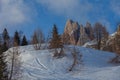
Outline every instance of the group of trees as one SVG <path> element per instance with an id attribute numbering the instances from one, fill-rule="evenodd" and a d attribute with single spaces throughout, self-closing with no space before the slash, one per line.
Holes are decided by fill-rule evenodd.
<path id="1" fill-rule="evenodd" d="M 5 28 L 3 32 L 0 37 L 0 66 L 1 64 L 0 71 L 0 80 L 10 80 L 17 79 L 17 76 L 14 76 L 20 74 L 18 69 L 20 69 L 20 63 L 21 65 L 19 58 L 20 53 L 19 52 L 19 46 L 23 46 L 28 44 L 27 40 L 25 36 L 25 34 L 22 38 L 21 40 L 21 35 L 17 30 L 14 34 L 13 38 L 9 36 L 9 34 L 6 28 Z M 53 26 L 52 35 L 48 43 L 49 43 L 49 46 L 46 48 L 55 49 L 54 52 L 55 50 L 54 54 L 54 57 L 59 57 L 63 56 L 64 52 L 63 49 L 63 45 L 62 41 L 61 36 L 58 32 L 57 26 L 55 25 Z M 36 50 L 39 50 L 43 48 L 41 47 L 43 42 L 45 41 L 44 36 L 42 32 L 42 30 L 38 29 L 34 31 L 31 42 Z M 8 60 L 11 62 L 9 69 L 8 68 L 8 62 L 6 61 L 6 57 L 8 57 L 8 55 L 6 55 L 3 53 L 11 47 L 14 47 L 12 51 L 9 50 L 8 52 L 12 55 L 9 55 L 9 58 L 12 60 Z M 60 50 L 57 49 L 59 48 Z"/>
<path id="2" fill-rule="evenodd" d="M 59 35 L 57 27 L 54 23 L 53 28 L 51 32 L 52 33 L 47 35 L 51 35 L 49 38 L 49 40 L 46 40 L 47 41 L 46 44 L 47 42 L 47 47 L 46 48 L 53 49 L 54 49 L 54 57 L 59 57 L 63 56 L 64 53 L 63 48 L 64 46 L 63 45 L 62 38 L 60 34 Z M 34 49 L 39 50 L 41 50 L 42 49 L 46 47 L 41 46 L 43 45 L 41 44 L 45 42 L 45 37 L 44 36 L 42 30 L 38 28 L 38 29 L 34 31 L 31 42 L 33 45 Z M 44 46 L 46 46 L 45 43 Z M 59 51 L 58 49 L 59 47 Z"/>
<path id="3" fill-rule="evenodd" d="M 99 50 L 105 46 L 106 46 L 106 43 L 108 39 L 109 34 L 106 28 L 106 27 L 99 23 L 96 23 L 94 26 L 94 39 L 96 40 L 97 44 L 96 48 Z"/>
<path id="4" fill-rule="evenodd" d="M 2 31 L 4 32 L 1 34 L 2 38 L 1 37 L 1 42 L 4 43 L 9 47 L 16 46 L 14 45 L 23 46 L 28 44 L 28 42 L 25 35 L 21 36 L 23 34 L 19 33 L 21 32 L 15 31 L 13 38 L 9 36 L 9 34 L 6 28 Z M 21 40 L 21 38 L 22 38 L 22 39 Z"/>
<path id="5" fill-rule="evenodd" d="M 44 42 L 44 37 L 43 33 L 41 29 L 38 29 L 34 31 L 32 38 L 32 43 L 34 47 L 36 50 L 40 50 L 43 42 Z"/>
<path id="6" fill-rule="evenodd" d="M 3 52 L 7 50 L 8 48 L 5 43 L 4 44 L 0 44 L 0 80 L 7 80 L 8 78 L 8 73 L 7 66 L 6 57 Z"/>
<path id="7" fill-rule="evenodd" d="M 104 26 L 100 23 L 95 23 L 95 24 L 92 29 L 92 27 L 87 27 L 86 29 L 90 36 L 91 34 L 92 36 L 92 40 L 95 40 L 97 43 L 98 44 L 94 47 L 99 50 L 103 50 L 113 52 L 114 52 L 118 55 L 111 61 L 114 62 L 118 63 L 119 62 L 120 64 L 120 25 L 118 25 L 118 27 L 116 31 L 117 32 L 115 32 L 113 37 L 109 37 L 109 34 L 105 26 Z M 92 32 L 94 33 L 90 33 L 90 31 Z M 89 24 L 88 26 L 90 26 Z"/>
<path id="8" fill-rule="evenodd" d="M 85 31 L 89 40 L 87 41 L 93 41 L 93 39 L 95 43 L 96 41 L 96 45 L 94 45 L 94 49 L 95 48 L 99 50 L 102 50 L 103 46 L 104 48 L 108 39 L 109 34 L 105 26 L 98 22 L 96 22 L 92 27 L 91 24 L 88 22 L 87 22 L 85 27 Z"/>
<path id="9" fill-rule="evenodd" d="M 28 45 L 28 42 L 25 35 L 23 37 L 21 42 L 21 37 L 19 32 L 17 31 L 16 31 L 13 38 L 13 43 L 15 47 L 17 45 L 18 46 L 22 45 L 20 46 Z"/>
<path id="10" fill-rule="evenodd" d="M 93 41 L 94 40 L 94 42 L 96 42 L 96 45 L 93 47 L 99 50 L 102 50 L 102 48 L 105 46 L 108 39 L 109 34 L 105 26 L 98 22 L 95 23 L 93 26 L 89 22 L 86 23 L 86 26 L 84 27 L 85 33 L 84 34 L 86 34 L 86 35 L 84 35 L 83 37 L 81 37 L 80 41 L 82 43 L 83 46 L 86 41 Z M 82 42 L 84 42 L 83 44 Z M 88 36 L 86 37 L 86 36 Z M 85 41 L 85 40 L 87 40 Z M 81 36 L 81 35 L 80 35 Z"/>
<path id="11" fill-rule="evenodd" d="M 17 63 L 20 63 L 18 50 L 18 46 L 21 46 L 19 45 L 23 46 L 28 44 L 26 37 L 24 35 L 22 40 L 21 42 L 20 35 L 17 31 L 14 33 L 14 37 L 13 38 L 9 36 L 9 34 L 6 28 L 2 31 L 4 32 L 0 35 L 0 80 L 14 80 L 18 79 L 14 77 L 16 77 L 14 74 L 18 75 L 19 70 L 18 70 L 20 67 L 21 66 Z M 8 51 L 10 52 L 7 54 L 3 53 L 9 49 L 7 48 L 11 48 L 9 47 L 14 47 L 16 48 L 12 51 Z M 10 57 L 9 60 L 10 61 L 7 61 L 8 57 Z M 9 65 L 9 68 L 8 65 L 8 64 L 12 64 L 10 65 L 12 66 Z"/>

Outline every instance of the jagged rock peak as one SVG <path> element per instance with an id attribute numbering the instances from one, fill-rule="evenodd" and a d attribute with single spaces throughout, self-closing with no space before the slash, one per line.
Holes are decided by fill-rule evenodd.
<path id="1" fill-rule="evenodd" d="M 73 29 L 77 30 L 78 28 L 79 30 L 79 26 L 78 22 L 74 22 L 73 25 Z"/>
<path id="2" fill-rule="evenodd" d="M 91 27 L 91 24 L 88 22 L 87 22 L 85 27 Z"/>
<path id="3" fill-rule="evenodd" d="M 72 20 L 68 20 L 65 26 L 64 34 L 65 33 L 70 32 L 72 29 L 72 25 L 73 21 Z"/>
<path id="4" fill-rule="evenodd" d="M 78 22 L 75 22 L 69 19 L 66 23 L 64 31 L 64 33 L 66 33 L 70 35 L 71 33 L 72 32 L 78 29 L 79 27 L 79 26 Z"/>
<path id="5" fill-rule="evenodd" d="M 74 20 L 69 19 L 68 18 L 67 23 L 71 23 L 72 25 L 73 21 Z"/>
<path id="6" fill-rule="evenodd" d="M 79 36 L 78 37 L 79 33 L 79 26 L 78 22 L 75 22 L 71 20 L 68 20 L 66 23 L 65 27 L 64 32 L 63 34 L 65 34 L 63 35 L 68 37 L 69 35 L 69 40 L 70 44 L 76 44 L 78 40 Z"/>

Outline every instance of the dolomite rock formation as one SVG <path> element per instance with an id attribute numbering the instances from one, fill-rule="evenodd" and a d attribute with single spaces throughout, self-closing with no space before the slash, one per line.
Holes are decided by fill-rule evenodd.
<path id="1" fill-rule="evenodd" d="M 68 20 L 65 26 L 64 32 L 63 35 L 63 42 L 69 44 L 78 45 L 82 45 L 86 42 L 87 38 L 88 38 L 86 33 L 85 30 L 85 29 L 81 24 L 81 27 L 78 23 L 71 20 Z M 84 41 L 83 42 L 83 40 L 84 40 Z"/>

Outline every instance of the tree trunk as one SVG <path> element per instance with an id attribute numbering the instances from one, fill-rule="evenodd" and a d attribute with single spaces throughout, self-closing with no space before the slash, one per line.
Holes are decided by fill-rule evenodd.
<path id="1" fill-rule="evenodd" d="M 14 48 L 13 51 L 12 61 L 11 65 L 12 63 L 11 68 L 9 80 L 12 80 L 13 73 L 14 61 Z"/>

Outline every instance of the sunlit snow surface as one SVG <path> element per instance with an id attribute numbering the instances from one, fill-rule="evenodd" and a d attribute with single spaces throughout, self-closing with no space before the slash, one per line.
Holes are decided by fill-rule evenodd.
<path id="1" fill-rule="evenodd" d="M 65 50 L 65 56 L 61 58 L 54 58 L 53 55 L 52 51 L 45 49 L 47 50 L 34 50 L 33 46 L 26 46 L 24 47 L 20 47 L 19 51 L 21 52 L 21 61 L 23 62 L 22 67 L 23 71 L 23 75 L 22 80 L 120 80 L 120 66 L 118 66 L 114 64 L 109 63 L 110 59 L 111 59 L 115 56 L 114 53 L 112 53 L 100 51 L 95 50 L 87 48 L 80 47 L 76 47 L 76 49 L 79 53 L 77 56 L 78 60 L 78 64 L 72 69 L 74 70 L 70 72 L 69 69 L 71 66 L 73 62 L 73 58 L 71 54 L 73 47 L 71 46 L 69 46 L 69 50 L 67 45 L 67 48 Z M 79 63 L 80 54 L 81 54 L 83 55 L 82 60 L 82 64 L 80 61 Z"/>

